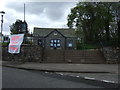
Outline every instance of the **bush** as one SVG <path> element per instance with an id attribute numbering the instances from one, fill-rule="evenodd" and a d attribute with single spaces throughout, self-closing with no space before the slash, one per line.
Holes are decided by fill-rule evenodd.
<path id="1" fill-rule="evenodd" d="M 9 44 L 9 42 L 6 42 L 2 43 L 2 46 L 8 46 Z"/>
<path id="2" fill-rule="evenodd" d="M 96 49 L 100 48 L 100 46 L 93 44 L 87 44 L 81 43 L 77 43 L 77 48 L 78 50 L 91 49 Z"/>

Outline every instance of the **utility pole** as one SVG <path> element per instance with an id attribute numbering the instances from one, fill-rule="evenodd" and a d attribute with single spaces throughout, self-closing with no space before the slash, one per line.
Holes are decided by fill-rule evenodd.
<path id="1" fill-rule="evenodd" d="M 25 2 L 24 4 L 24 23 L 25 21 Z"/>
<path id="2" fill-rule="evenodd" d="M 2 13 L 1 18 L 1 43 L 2 41 L 2 37 L 3 25 L 3 14 L 5 14 L 5 12 L 4 11 L 0 11 L 1 15 Z"/>

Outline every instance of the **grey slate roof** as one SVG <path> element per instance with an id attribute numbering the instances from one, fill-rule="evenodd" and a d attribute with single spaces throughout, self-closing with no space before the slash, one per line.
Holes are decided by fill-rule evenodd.
<path id="1" fill-rule="evenodd" d="M 60 33 L 66 37 L 76 37 L 75 33 L 75 29 L 71 29 L 63 28 L 40 28 L 34 27 L 33 36 L 37 36 L 36 35 L 43 37 L 47 36 L 48 34 L 55 30 L 59 31 Z"/>

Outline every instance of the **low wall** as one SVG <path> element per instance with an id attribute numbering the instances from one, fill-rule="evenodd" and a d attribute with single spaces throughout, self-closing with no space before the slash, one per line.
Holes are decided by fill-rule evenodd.
<path id="1" fill-rule="evenodd" d="M 8 53 L 8 47 L 2 47 L 2 60 L 6 61 L 10 61 L 27 62 L 33 62 L 50 63 L 93 63 L 91 64 L 96 63 L 100 64 L 103 63 L 118 63 L 118 62 L 120 58 L 120 50 L 115 48 L 105 48 L 103 49 L 103 53 L 99 50 L 42 50 L 44 49 L 37 45 L 22 45 L 21 50 L 19 54 L 12 54 Z"/>
<path id="2" fill-rule="evenodd" d="M 66 50 L 65 53 L 65 60 L 68 62 L 76 63 L 91 64 L 101 64 L 106 63 L 106 61 L 103 55 L 99 49 L 93 49 L 89 50 Z"/>
<path id="3" fill-rule="evenodd" d="M 13 61 L 28 62 L 41 62 L 42 60 L 42 55 L 41 57 L 42 53 L 41 55 L 42 51 L 42 48 L 40 46 L 34 45 L 22 45 L 21 48 L 21 50 L 19 54 L 12 54 L 8 53 L 8 47 L 2 47 L 2 60 L 7 61 Z"/>
<path id="4" fill-rule="evenodd" d="M 106 63 L 111 64 L 115 64 L 120 63 L 120 48 L 118 47 L 104 47 L 103 50 L 104 57 L 106 58 Z"/>
<path id="5" fill-rule="evenodd" d="M 8 47 L 2 47 L 2 60 L 7 61 L 12 61 L 27 62 L 34 62 L 49 63 L 93 63 L 91 64 L 96 63 L 106 63 L 106 61 L 101 52 L 99 51 L 101 50 L 42 50 L 44 49 L 37 45 L 22 45 L 21 50 L 19 54 L 12 54 L 8 53 Z"/>

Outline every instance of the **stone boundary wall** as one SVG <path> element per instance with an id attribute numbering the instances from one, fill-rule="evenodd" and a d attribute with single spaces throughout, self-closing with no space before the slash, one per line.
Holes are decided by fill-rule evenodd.
<path id="1" fill-rule="evenodd" d="M 120 63 L 120 48 L 118 47 L 104 47 L 102 50 L 103 54 L 106 59 L 106 63 L 111 64 L 116 64 Z"/>
<path id="2" fill-rule="evenodd" d="M 76 63 L 91 64 L 105 64 L 106 62 L 106 61 L 102 53 L 99 49 L 91 49 L 89 50 L 65 50 L 65 61 L 68 62 Z"/>
<path id="3" fill-rule="evenodd" d="M 21 48 L 21 50 L 19 54 L 12 54 L 8 53 L 8 47 L 2 47 L 2 60 L 7 61 L 11 61 L 26 62 L 41 62 L 42 58 L 41 60 L 42 56 L 41 57 L 42 53 L 41 55 L 42 51 L 42 48 L 40 46 L 36 45 L 22 45 Z"/>
<path id="4" fill-rule="evenodd" d="M 48 50 L 50 51 L 44 50 L 40 46 L 36 45 L 22 45 L 21 48 L 20 54 L 12 54 L 8 53 L 8 47 L 2 47 L 2 60 L 7 61 L 13 61 L 24 62 L 22 63 L 27 62 L 37 62 L 41 63 L 39 62 L 45 63 L 49 62 L 54 63 L 100 63 L 98 64 L 103 63 L 114 64 L 119 63 L 120 55 L 120 48 L 115 48 L 107 47 L 102 49 L 103 51 L 103 55 L 102 52 L 99 50 L 56 50 L 58 51 L 54 50 Z"/>

